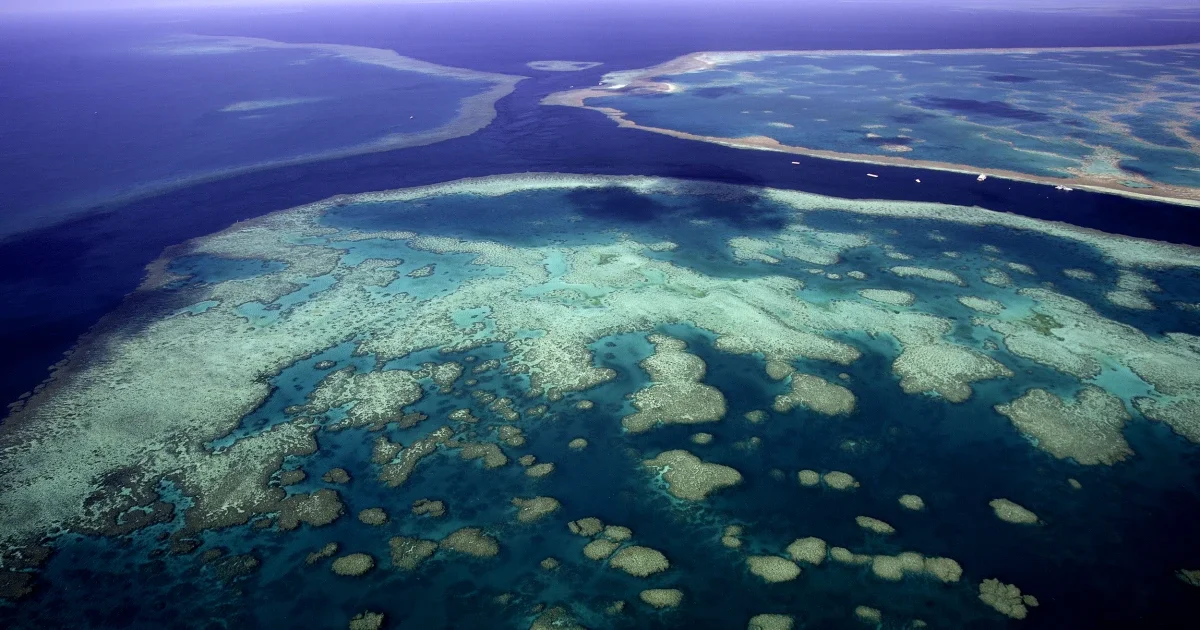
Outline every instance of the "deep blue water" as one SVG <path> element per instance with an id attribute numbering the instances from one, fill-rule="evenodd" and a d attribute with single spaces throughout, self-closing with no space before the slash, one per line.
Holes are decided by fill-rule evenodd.
<path id="1" fill-rule="evenodd" d="M 1150 238 L 1200 244 L 1200 229 L 1188 209 L 1075 191 L 1066 196 L 1044 187 L 953 174 L 870 167 L 882 177 L 864 182 L 861 166 L 722 148 L 617 128 L 596 113 L 535 105 L 547 93 L 597 80 L 604 71 L 646 66 L 692 50 L 788 47 L 936 47 L 1176 43 L 1200 38 L 1196 24 L 1077 15 L 995 15 L 871 7 L 745 9 L 683 12 L 673 5 L 645 8 L 601 3 L 569 10 L 533 2 L 524 7 L 430 5 L 287 15 L 210 15 L 187 23 L 192 32 L 381 46 L 438 63 L 533 76 L 498 105 L 498 120 L 475 135 L 425 147 L 255 173 L 179 189 L 0 242 L 0 340 L 7 351 L 0 382 L 0 397 L 10 401 L 36 384 L 77 337 L 132 290 L 163 247 L 218 230 L 235 221 L 342 193 L 417 185 L 461 177 L 530 170 L 663 175 L 792 188 L 830 195 L 940 201 L 976 205 Z M 1176 614 L 1194 603 L 1194 594 L 1172 578 L 1140 570 L 1200 554 L 1190 527 L 1200 515 L 1195 498 L 1196 456 L 1154 425 L 1142 424 L 1126 433 L 1140 457 L 1121 475 L 1148 480 L 1145 485 L 1120 485 L 1106 469 L 1077 470 L 1032 449 L 977 399 L 979 424 L 968 426 L 946 416 L 945 406 L 882 387 L 894 395 L 863 400 L 865 425 L 771 423 L 757 432 L 769 441 L 794 440 L 795 452 L 742 468 L 757 513 L 745 518 L 780 523 L 772 534 L 786 544 L 797 529 L 843 543 L 861 533 L 849 529 L 814 529 L 915 488 L 931 502 L 964 506 L 963 513 L 931 522 L 900 512 L 876 515 L 902 528 L 911 547 L 997 570 L 1030 592 L 1057 592 L 1060 599 L 1032 613 L 1024 627 L 1098 627 L 1117 622 L 1148 627 L 1182 627 Z M 84 590 L 54 594 L 47 609 L 82 611 L 93 623 L 192 626 L 189 615 L 225 614 L 229 627 L 272 623 L 277 613 L 338 625 L 365 604 L 395 597 L 393 617 L 431 626 L 450 620 L 468 628 L 493 620 L 488 610 L 439 605 L 417 610 L 412 604 L 467 584 L 472 566 L 449 567 L 438 581 L 397 594 L 392 583 L 372 592 L 338 594 L 343 610 L 312 610 L 327 593 L 293 590 L 286 574 L 298 559 L 256 538 L 253 543 L 269 559 L 258 575 L 279 606 L 251 612 L 196 598 L 211 576 L 194 569 L 179 576 L 168 600 L 143 600 L 136 595 L 178 569 L 158 559 L 143 559 Z M 585 427 L 593 444 L 614 446 L 587 450 L 547 488 L 546 495 L 577 497 L 565 513 L 573 518 L 590 515 L 633 526 L 641 541 L 669 552 L 682 573 L 707 569 L 688 555 L 678 533 L 713 534 L 713 524 L 676 522 L 664 517 L 663 505 L 634 500 L 634 489 L 605 471 L 622 464 L 614 422 L 585 422 L 532 433 L 530 452 L 551 451 Z M 52 48 L 69 58 L 91 41 L 131 39 L 180 27 L 115 19 L 54 25 L 32 22 L 0 25 L 0 81 L 45 75 L 35 50 Z M 1038 493 L 1037 479 L 1060 479 L 1070 474 L 1085 484 L 1077 499 L 1030 504 L 1043 518 L 1066 528 L 1108 524 L 1098 536 L 1042 538 L 1037 530 L 1015 531 L 987 515 L 983 494 Z M 766 473 L 772 467 L 798 468 L 818 458 L 829 468 L 852 467 L 870 493 L 852 498 L 825 496 L 782 506 Z M 482 487 L 508 488 L 517 481 L 466 475 L 463 479 L 433 479 L 462 499 L 445 532 L 465 522 L 502 518 Z M 709 382 L 728 392 L 762 386 L 742 378 L 756 360 L 719 355 L 697 331 L 673 329 L 710 363 Z M 929 584 L 902 584 L 889 597 L 945 627 L 970 627 L 979 603 L 930 612 Z M 105 545 L 82 543 L 54 559 L 49 579 L 89 579 L 74 566 L 129 560 Z M 306 469 L 363 459 L 371 437 L 354 430 L 322 435 L 322 448 Z M 723 592 L 744 579 L 734 574 L 690 591 L 685 613 L 697 624 L 720 617 Z M 853 605 L 872 601 L 844 595 L 869 579 L 847 570 L 828 583 L 830 619 L 813 627 L 836 627 Z M 532 59 L 601 60 L 608 64 L 583 73 L 543 74 L 522 67 Z M 564 534 L 552 540 L 515 542 L 504 551 L 515 566 L 527 567 L 543 556 L 541 545 L 569 545 Z M 888 347 L 853 340 L 869 352 L 850 372 L 859 381 L 887 371 Z M 630 375 L 596 392 L 596 416 L 621 409 L 620 393 L 638 384 Z M 362 526 L 345 516 L 310 542 L 314 548 L 330 538 L 354 545 Z M 668 228 L 653 219 L 665 210 L 650 205 L 605 218 L 639 225 L 651 232 Z M 1127 596 L 1121 585 L 1137 580 L 1159 589 L 1158 597 L 1129 600 L 1118 615 L 1103 604 Z M 687 429 L 660 429 L 637 444 L 640 449 L 677 447 Z M 1056 265 L 1072 252 L 1042 250 L 1026 242 L 1017 259 Z M 622 355 L 597 353 L 600 362 L 628 366 L 639 360 L 636 340 L 619 340 Z M 870 458 L 841 451 L 836 446 L 846 437 L 887 445 Z M 751 434 L 745 423 L 725 422 L 710 428 L 726 446 Z M 255 268 L 223 268 L 196 261 L 208 281 L 256 273 Z M 211 543 L 239 550 L 250 547 L 248 531 L 216 533 Z M 723 612 L 740 620 L 766 601 L 754 598 Z M 492 596 L 523 579 L 515 573 L 479 591 Z M 1079 588 L 1062 587 L 1084 570 L 1107 572 Z M 1056 558 L 1046 569 L 1018 564 L 1026 553 Z M 499 391 L 521 392 L 520 384 L 495 375 L 488 384 Z M 958 440 L 963 449 L 926 449 L 923 442 Z M 1193 485 L 1172 490 L 1154 482 L 1189 477 Z M 410 488 L 386 500 L 401 503 L 424 495 Z M 631 595 L 602 583 L 605 599 Z M 383 496 L 359 496 L 350 513 Z M 770 230 L 770 217 L 727 216 L 728 221 L 761 219 Z M 429 395 L 427 412 L 450 403 Z M 383 536 L 364 544 L 380 556 Z M 10 172 L 0 171 L 0 186 L 14 186 Z M 454 466 L 429 467 L 439 475 L 453 475 Z M 1096 291 L 1092 286 L 1063 284 L 1075 292 Z M 912 467 L 888 466 L 898 461 L 923 463 Z M 784 586 L 765 595 L 787 597 Z M 987 444 L 987 456 L 969 446 Z M 1002 394 L 984 390 L 980 400 Z M 1159 278 L 1169 293 L 1172 278 Z"/>

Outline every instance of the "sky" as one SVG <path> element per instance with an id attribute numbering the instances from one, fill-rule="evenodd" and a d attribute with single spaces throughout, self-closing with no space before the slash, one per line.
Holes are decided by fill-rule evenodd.
<path id="1" fill-rule="evenodd" d="M 512 2 L 595 3 L 609 0 L 0 0 L 0 13 L 44 13 L 110 10 L 190 8 L 213 7 L 229 8 L 233 7 L 260 8 L 344 5 L 402 4 L 457 2 Z M 1011 9 L 1018 8 L 1038 9 L 1101 8 L 1197 8 L 1197 0 L 778 0 L 782 3 L 858 4 L 869 3 L 904 4 L 942 4 L 952 7 Z M 734 2 L 738 0 L 666 0 L 676 2 L 699 5 L 715 2 Z M 644 0 L 648 2 L 659 2 L 664 0 Z"/>

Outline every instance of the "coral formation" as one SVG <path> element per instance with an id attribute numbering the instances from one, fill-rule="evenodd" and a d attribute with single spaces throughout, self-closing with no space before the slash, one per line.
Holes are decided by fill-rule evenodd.
<path id="1" fill-rule="evenodd" d="M 966 286 L 966 284 L 958 275 L 951 271 L 933 268 L 906 266 L 897 266 L 890 269 L 892 273 L 902 278 L 911 278 L 916 277 L 938 282 L 950 283 L 960 286 Z"/>
<path id="2" fill-rule="evenodd" d="M 468 443 L 463 445 L 460 453 L 461 459 L 468 460 L 482 459 L 484 469 L 493 469 L 506 465 L 509 460 L 497 444 L 490 443 Z"/>
<path id="3" fill-rule="evenodd" d="M 981 298 L 974 296 L 958 296 L 958 301 L 968 308 L 976 311 L 994 315 L 1000 314 L 1005 308 L 1004 304 L 996 300 Z"/>
<path id="4" fill-rule="evenodd" d="M 770 555 L 762 555 L 758 556 L 750 556 L 745 560 L 751 573 L 770 583 L 790 581 L 799 577 L 802 569 L 794 562 L 782 557 Z"/>
<path id="5" fill-rule="evenodd" d="M 574 451 L 580 451 L 586 449 L 588 446 L 588 441 L 583 438 L 576 438 L 571 440 L 568 444 L 568 448 Z"/>
<path id="6" fill-rule="evenodd" d="M 1036 514 L 1029 510 L 1005 498 L 999 498 L 988 502 L 997 517 L 1007 522 L 1017 524 L 1038 524 L 1040 521 Z"/>
<path id="7" fill-rule="evenodd" d="M 609 563 L 612 567 L 620 569 L 636 577 L 645 577 L 668 569 L 670 564 L 666 556 L 659 551 L 648 547 L 634 545 L 623 547 L 612 556 Z"/>
<path id="8" fill-rule="evenodd" d="M 633 406 L 637 412 L 622 419 L 622 426 L 631 433 L 644 432 L 660 424 L 687 424 L 713 422 L 722 419 L 726 410 L 725 398 L 718 389 L 701 382 L 707 370 L 704 361 L 695 355 L 685 352 L 686 344 L 676 339 L 657 334 L 648 336 L 655 349 L 654 354 L 640 363 L 651 379 L 651 385 L 634 393 Z"/>
<path id="9" fill-rule="evenodd" d="M 526 476 L 533 478 L 539 478 L 546 477 L 555 471 L 555 463 L 545 462 L 539 464 L 535 464 L 528 467 L 525 472 Z"/>
<path id="10" fill-rule="evenodd" d="M 992 358 L 965 347 L 946 343 L 931 343 L 907 347 L 893 363 L 893 372 L 901 378 L 900 387 L 907 393 L 935 392 L 951 402 L 960 403 L 968 399 L 972 391 L 969 383 L 996 378 L 1009 378 L 1013 376 L 1012 371 Z"/>
<path id="11" fill-rule="evenodd" d="M 1061 459 L 1070 458 L 1081 464 L 1088 465 L 1104 464 L 1111 465 L 1124 460 L 1134 453 L 1125 439 L 1122 430 L 1129 415 L 1119 398 L 1095 386 L 1087 386 L 1080 390 L 1073 401 L 1066 401 L 1056 395 L 1041 389 L 1032 389 L 1010 403 L 995 406 L 996 411 L 1005 416 L 1024 434 L 1035 438 L 1038 447 Z"/>
<path id="12" fill-rule="evenodd" d="M 389 520 L 386 512 L 381 508 L 368 508 L 359 512 L 358 519 L 365 524 L 373 526 L 380 526 L 386 524 Z"/>
<path id="13" fill-rule="evenodd" d="M 814 375 L 796 373 L 791 376 L 791 389 L 789 393 L 775 397 L 774 410 L 780 413 L 786 413 L 796 407 L 801 406 L 826 415 L 841 415 L 853 412 L 856 402 L 854 394 L 847 388 L 834 384 Z"/>
<path id="14" fill-rule="evenodd" d="M 1027 615 L 1029 607 L 1036 607 L 1038 603 L 1035 597 L 1022 594 L 1019 588 L 1011 584 L 1005 584 L 994 578 L 983 580 L 979 587 L 979 599 L 999 612 L 1014 619 L 1024 619 Z"/>
<path id="15" fill-rule="evenodd" d="M 683 591 L 676 589 L 666 589 L 659 588 L 655 589 L 647 589 L 640 592 L 639 597 L 643 602 L 657 609 L 673 608 L 679 606 L 683 599 Z"/>
<path id="16" fill-rule="evenodd" d="M 348 483 L 351 479 L 347 471 L 341 468 L 333 468 L 328 471 L 322 476 L 322 480 L 328 483 L 339 484 L 343 484 Z"/>
<path id="17" fill-rule="evenodd" d="M 786 550 L 790 557 L 797 562 L 804 562 L 816 566 L 820 565 L 825 559 L 827 551 L 827 543 L 822 539 L 814 537 L 808 537 L 793 541 Z"/>
<path id="18" fill-rule="evenodd" d="M 916 495 L 910 494 L 906 494 L 899 497 L 899 502 L 904 508 L 915 511 L 921 511 L 925 508 L 925 504 L 922 498 Z"/>
<path id="19" fill-rule="evenodd" d="M 416 516 L 427 515 L 438 519 L 446 514 L 446 507 L 444 502 L 439 500 L 419 499 L 412 504 L 411 513 Z"/>
<path id="20" fill-rule="evenodd" d="M 330 557 L 337 553 L 340 545 L 336 542 L 330 542 L 317 551 L 309 553 L 306 558 L 306 564 L 314 564 L 322 559 Z"/>
<path id="21" fill-rule="evenodd" d="M 433 555 L 438 548 L 438 543 L 431 540 L 398 536 L 389 539 L 392 565 L 396 568 L 408 571 L 414 570 L 422 563 Z"/>
<path id="22" fill-rule="evenodd" d="M 855 616 L 860 620 L 867 623 L 878 624 L 882 623 L 882 615 L 880 610 L 868 606 L 860 605 L 855 608 Z"/>
<path id="23" fill-rule="evenodd" d="M 806 469 L 802 470 L 798 471 L 797 476 L 800 485 L 807 487 L 814 487 L 820 484 L 821 476 L 817 471 Z"/>
<path id="24" fill-rule="evenodd" d="M 560 606 L 554 606 L 546 609 L 539 614 L 530 625 L 530 630 L 585 630 L 567 610 Z"/>
<path id="25" fill-rule="evenodd" d="M 710 493 L 726 488 L 738 485 L 742 482 L 742 476 L 737 470 L 727 466 L 706 462 L 685 450 L 673 450 L 664 452 L 652 459 L 643 461 L 643 465 L 659 472 L 668 486 L 668 491 L 677 498 L 694 501 L 704 500 Z"/>
<path id="26" fill-rule="evenodd" d="M 349 630 L 378 630 L 382 627 L 384 620 L 384 614 L 368 611 L 364 611 L 351 618 L 348 625 Z"/>
<path id="27" fill-rule="evenodd" d="M 908 291 L 879 289 L 859 289 L 857 293 L 865 299 L 896 306 L 912 306 L 916 301 L 916 296 Z"/>
<path id="28" fill-rule="evenodd" d="M 601 533 L 604 529 L 604 525 L 601 520 L 595 517 L 586 517 L 568 523 L 568 529 L 574 534 L 586 537 L 592 537 Z"/>
<path id="29" fill-rule="evenodd" d="M 310 494 L 290 496 L 280 502 L 277 519 L 277 526 L 282 530 L 294 530 L 303 522 L 315 527 L 325 526 L 331 523 L 342 515 L 344 507 L 337 492 L 330 489 L 322 489 Z"/>
<path id="30" fill-rule="evenodd" d="M 886 522 L 867 516 L 857 516 L 855 520 L 860 527 L 881 535 L 889 535 L 895 533 L 895 528 Z"/>
<path id="31" fill-rule="evenodd" d="M 496 539 L 484 533 L 482 529 L 474 527 L 464 527 L 453 532 L 445 537 L 439 544 L 442 549 L 482 558 L 495 557 L 499 552 L 499 545 Z"/>
<path id="32" fill-rule="evenodd" d="M 794 619 L 791 615 L 777 614 L 760 614 L 752 617 L 749 621 L 747 626 L 747 630 L 793 630 L 795 623 Z"/>
<path id="33" fill-rule="evenodd" d="M 822 481 L 829 487 L 835 490 L 842 491 L 847 491 L 860 487 L 860 483 L 852 476 L 847 473 L 839 471 L 832 471 L 822 475 Z"/>
<path id="34" fill-rule="evenodd" d="M 741 537 L 744 529 L 738 525 L 730 525 L 725 527 L 721 540 L 722 545 L 727 548 L 734 549 L 740 548 L 742 544 Z"/>
<path id="35" fill-rule="evenodd" d="M 531 523 L 542 519 L 560 509 L 561 504 L 558 500 L 551 497 L 537 496 L 529 499 L 516 498 L 512 499 L 512 504 L 518 508 L 516 517 L 519 523 Z"/>
<path id="36" fill-rule="evenodd" d="M 363 553 L 354 553 L 336 558 L 331 565 L 333 572 L 339 575 L 346 576 L 360 576 L 365 574 L 375 567 L 375 560 L 370 555 Z"/>
<path id="37" fill-rule="evenodd" d="M 609 557 L 620 546 L 618 543 L 605 539 L 598 539 L 590 542 L 583 548 L 583 554 L 588 558 L 595 561 L 599 561 Z"/>

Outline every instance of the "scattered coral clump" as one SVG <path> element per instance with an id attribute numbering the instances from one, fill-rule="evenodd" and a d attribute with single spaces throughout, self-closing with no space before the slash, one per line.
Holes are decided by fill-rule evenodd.
<path id="1" fill-rule="evenodd" d="M 1030 595 L 1023 595 L 1017 586 L 1010 584 L 1005 584 L 996 579 L 986 579 L 979 585 L 979 599 L 999 612 L 1015 619 L 1024 619 L 1027 615 L 1029 607 L 1036 607 L 1038 603 L 1037 599 Z"/>

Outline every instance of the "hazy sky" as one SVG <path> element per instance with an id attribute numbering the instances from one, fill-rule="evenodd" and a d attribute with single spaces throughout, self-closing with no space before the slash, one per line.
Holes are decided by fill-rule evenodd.
<path id="1" fill-rule="evenodd" d="M 367 4 L 403 4 L 457 2 L 497 2 L 599 3 L 609 0 L 0 0 L 0 12 L 50 12 L 107 10 L 149 8 L 234 7 L 296 7 L 308 5 Z M 908 4 L 942 4 L 952 7 L 995 8 L 999 9 L 1018 8 L 1056 9 L 1077 7 L 1082 8 L 1162 7 L 1167 8 L 1198 8 L 1197 0 L 777 0 L 784 3 L 861 4 L 867 3 Z M 712 2 L 735 2 L 739 0 L 643 0 L 647 2 L 668 2 L 701 5 Z"/>

